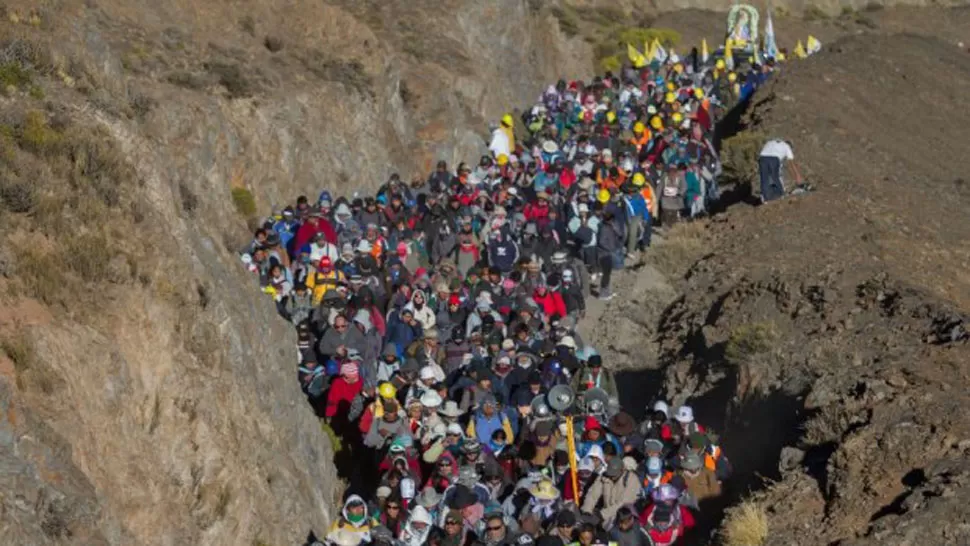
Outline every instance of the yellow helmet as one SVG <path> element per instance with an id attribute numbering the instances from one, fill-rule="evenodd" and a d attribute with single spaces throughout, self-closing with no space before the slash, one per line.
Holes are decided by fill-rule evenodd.
<path id="1" fill-rule="evenodd" d="M 722 59 L 718 59 L 715 64 L 715 67 L 720 70 L 724 70 L 726 66 L 725 61 Z"/>
<path id="2" fill-rule="evenodd" d="M 645 130 L 645 126 L 641 121 L 640 123 L 639 121 L 634 124 L 633 131 L 636 134 L 642 134 Z"/>
<path id="3" fill-rule="evenodd" d="M 694 95 L 696 99 L 701 100 L 704 98 L 704 93 L 703 89 L 699 88 L 694 88 Z"/>
<path id="4" fill-rule="evenodd" d="M 646 180 L 644 174 L 641 172 L 635 172 L 632 178 L 632 182 L 635 186 L 640 187 L 644 185 Z"/>
<path id="5" fill-rule="evenodd" d="M 737 76 L 736 73 L 732 72 L 728 74 L 728 81 L 732 83 L 733 83 L 737 80 Z"/>
<path id="6" fill-rule="evenodd" d="M 388 382 L 384 382 L 379 385 L 378 392 L 381 398 L 388 399 L 394 399 L 397 393 L 396 388 L 394 385 Z"/>
<path id="7" fill-rule="evenodd" d="M 684 68 L 682 64 L 680 63 L 676 63 L 673 68 L 674 70 L 677 74 L 681 74 L 683 72 Z"/>
<path id="8" fill-rule="evenodd" d="M 671 104 L 675 102 L 676 102 L 676 97 L 675 93 L 671 92 L 667 92 L 665 95 L 665 101 L 667 104 Z"/>
<path id="9" fill-rule="evenodd" d="M 679 112 L 674 112 L 671 117 L 673 123 L 678 124 L 682 123 L 683 119 L 683 115 Z"/>
<path id="10" fill-rule="evenodd" d="M 514 125 L 514 121 L 512 115 L 507 113 L 507 114 L 503 115 L 501 119 L 501 123 L 507 127 L 511 127 Z"/>
<path id="11" fill-rule="evenodd" d="M 499 154 L 497 158 L 497 163 L 499 167 L 507 165 L 509 161 L 509 157 L 505 154 Z"/>
<path id="12" fill-rule="evenodd" d="M 650 123 L 651 127 L 658 131 L 663 130 L 663 123 L 660 117 L 655 115 L 651 118 Z"/>
<path id="13" fill-rule="evenodd" d="M 666 89 L 669 91 L 674 91 L 676 88 L 674 83 L 672 82 L 667 82 L 666 85 Z"/>
<path id="14" fill-rule="evenodd" d="M 611 197 L 610 190 L 603 188 L 598 191 L 597 195 L 597 199 L 600 203 L 604 204 L 608 203 Z"/>
<path id="15" fill-rule="evenodd" d="M 612 111 L 608 111 L 606 115 L 607 122 L 611 124 L 615 122 L 616 120 L 616 114 Z"/>

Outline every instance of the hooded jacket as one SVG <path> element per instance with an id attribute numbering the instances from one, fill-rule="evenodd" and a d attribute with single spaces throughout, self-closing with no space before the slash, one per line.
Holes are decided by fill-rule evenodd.
<path id="1" fill-rule="evenodd" d="M 412 510 L 408 521 L 401 533 L 399 541 L 404 546 L 423 546 L 431 531 L 433 524 L 432 518 L 426 509 L 419 505 Z M 423 530 L 415 529 L 414 522 L 420 522 L 426 524 Z"/>
<path id="2" fill-rule="evenodd" d="M 403 308 L 413 312 L 414 317 L 422 326 L 424 330 L 433 329 L 436 325 L 436 317 L 434 311 L 429 304 L 429 299 L 427 294 L 423 290 L 417 289 L 412 292 L 409 303 Z M 419 306 L 414 301 L 420 293 L 425 302 Z"/>
<path id="3" fill-rule="evenodd" d="M 360 536 L 362 542 L 370 542 L 370 518 L 368 514 L 367 505 L 359 495 L 354 494 L 349 496 L 345 502 L 341 512 L 341 517 L 331 525 L 330 531 L 331 533 L 339 530 L 350 531 Z M 349 506 L 355 503 L 360 503 L 364 505 L 364 512 L 363 517 L 360 522 L 354 523 L 349 520 Z"/>
<path id="4" fill-rule="evenodd" d="M 622 506 L 635 503 L 640 493 L 640 480 L 633 472 L 624 470 L 616 480 L 603 475 L 599 476 L 590 487 L 585 496 L 582 506 L 582 512 L 591 513 L 602 500 L 602 506 L 600 513 L 605 522 L 612 523 L 617 511 Z"/>

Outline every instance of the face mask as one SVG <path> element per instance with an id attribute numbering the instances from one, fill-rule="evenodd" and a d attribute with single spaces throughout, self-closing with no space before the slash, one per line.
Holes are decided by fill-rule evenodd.
<path id="1" fill-rule="evenodd" d="M 366 515 L 362 514 L 357 515 L 353 514 L 348 514 L 347 518 L 349 522 L 355 525 L 359 524 L 364 521 Z"/>

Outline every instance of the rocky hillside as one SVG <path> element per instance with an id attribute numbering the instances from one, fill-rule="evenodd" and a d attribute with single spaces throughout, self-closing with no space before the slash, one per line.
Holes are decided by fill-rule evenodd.
<path id="1" fill-rule="evenodd" d="M 767 539 L 756 543 L 776 545 L 854 544 L 963 544 L 970 540 L 964 510 L 970 491 L 970 399 L 961 387 L 970 377 L 970 245 L 970 229 L 964 221 L 970 198 L 958 158 L 970 121 L 957 90 L 970 84 L 970 53 L 934 38 L 911 35 L 868 34 L 836 40 L 811 60 L 787 66 L 784 73 L 756 95 L 739 134 L 725 141 L 725 162 L 737 185 L 727 190 L 728 210 L 706 221 L 678 227 L 652 253 L 639 275 L 623 277 L 625 300 L 609 304 L 610 324 L 596 327 L 611 361 L 632 369 L 621 372 L 626 404 L 661 397 L 692 404 L 699 419 L 716 429 L 737 470 L 728 498 L 705 508 L 695 543 L 709 543 L 705 531 L 716 527 L 725 506 L 740 503 L 749 510 L 729 508 L 721 543 L 736 546 L 758 519 L 767 523 Z M 756 172 L 755 153 L 766 135 L 791 138 L 799 164 L 817 191 L 760 207 L 753 207 L 750 184 Z"/>
<path id="2" fill-rule="evenodd" d="M 476 2 L 341 2 L 5 1 L 0 27 L 0 283 L 0 544 L 295 544 L 311 529 L 324 530 L 340 488 L 332 466 L 332 449 L 295 384 L 295 340 L 233 254 L 247 239 L 247 219 L 299 194 L 377 185 L 396 169 L 405 177 L 423 173 L 437 158 L 476 160 L 487 120 L 537 94 L 542 84 L 564 74 L 582 75 L 591 65 L 586 43 L 565 43 L 552 18 L 524 1 L 510 1 L 501 9 Z"/>

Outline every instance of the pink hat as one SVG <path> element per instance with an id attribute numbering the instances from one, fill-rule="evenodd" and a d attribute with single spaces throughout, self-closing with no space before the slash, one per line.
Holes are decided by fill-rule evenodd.
<path id="1" fill-rule="evenodd" d="M 515 281 L 509 278 L 507 278 L 502 281 L 502 287 L 506 289 L 513 289 L 515 286 Z"/>
<path id="2" fill-rule="evenodd" d="M 348 361 L 343 364 L 340 369 L 340 375 L 346 380 L 351 383 L 356 382 L 359 377 L 359 373 L 357 364 L 352 361 Z"/>
<path id="3" fill-rule="evenodd" d="M 401 257 L 402 257 L 406 256 L 408 249 L 407 244 L 404 242 L 399 242 L 396 248 L 396 253 Z"/>

